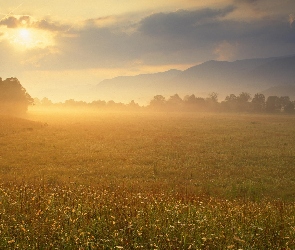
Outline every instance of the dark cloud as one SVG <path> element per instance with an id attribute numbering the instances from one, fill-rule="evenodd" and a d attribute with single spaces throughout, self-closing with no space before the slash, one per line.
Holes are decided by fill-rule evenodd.
<path id="1" fill-rule="evenodd" d="M 148 37 L 152 40 L 156 41 L 157 45 L 162 49 L 166 48 L 166 51 L 177 49 L 184 51 L 189 48 L 193 50 L 200 51 L 200 49 L 207 49 L 210 56 L 210 49 L 224 41 L 235 44 L 240 44 L 241 47 L 251 46 L 253 51 L 253 56 L 258 53 L 264 50 L 260 43 L 273 44 L 273 51 L 267 51 L 270 55 L 276 51 L 284 51 L 284 44 L 295 44 L 293 38 L 294 33 L 290 28 L 287 21 L 283 19 L 276 19 L 254 20 L 243 21 L 227 20 L 225 16 L 236 9 L 232 7 L 219 10 L 213 10 L 209 9 L 194 11 L 179 11 L 171 13 L 160 13 L 152 15 L 142 20 L 140 24 L 139 31 L 143 36 Z M 257 48 L 252 47 L 255 40 L 257 41 Z M 240 54 L 241 57 L 247 57 L 247 55 Z M 251 40 L 251 44 L 246 43 Z"/>
<path id="2" fill-rule="evenodd" d="M 62 25 L 58 23 L 49 21 L 44 19 L 42 20 L 34 20 L 32 17 L 28 16 L 10 16 L 5 18 L 0 21 L 0 26 L 5 26 L 8 28 L 18 28 L 23 27 L 30 28 L 34 28 L 52 31 L 64 31 L 70 28 L 69 27 L 68 25 Z"/>
<path id="3" fill-rule="evenodd" d="M 0 22 L 0 26 L 6 26 L 8 28 L 13 28 L 26 27 L 30 27 L 33 23 L 32 18 L 29 16 L 10 16 L 3 18 Z"/>
<path id="4" fill-rule="evenodd" d="M 234 7 L 230 7 L 221 10 L 207 9 L 193 11 L 181 10 L 175 12 L 169 13 L 157 13 L 143 19 L 140 23 L 139 31 L 147 35 L 160 37 L 163 36 L 171 36 L 175 38 L 175 35 L 183 37 L 185 35 L 187 35 L 196 30 L 196 27 L 201 26 L 205 24 L 217 22 L 217 18 L 218 19 L 233 11 Z"/>
<path id="5" fill-rule="evenodd" d="M 19 21 L 20 20 L 12 16 L 8 16 L 10 17 L 7 17 L 1 20 L 0 22 L 0 26 L 6 26 L 8 28 L 16 28 L 20 26 L 21 22 Z"/>

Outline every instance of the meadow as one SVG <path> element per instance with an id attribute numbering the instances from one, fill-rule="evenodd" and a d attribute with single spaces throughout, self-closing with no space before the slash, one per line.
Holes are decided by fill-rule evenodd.
<path id="1" fill-rule="evenodd" d="M 139 112 L 50 112 L 31 109 L 25 119 L 0 116 L 0 249 L 295 249 L 295 116 L 276 114 L 239 114 Z"/>

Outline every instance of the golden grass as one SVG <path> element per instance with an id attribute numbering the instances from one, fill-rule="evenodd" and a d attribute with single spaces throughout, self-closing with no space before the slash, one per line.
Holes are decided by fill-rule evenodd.
<path id="1" fill-rule="evenodd" d="M 295 116 L 267 115 L 188 113 L 87 113 L 83 114 L 63 113 L 40 113 L 31 111 L 26 120 L 0 116 L 0 248 L 39 249 L 133 249 L 265 249 L 295 248 L 295 173 L 294 169 L 295 155 Z"/>

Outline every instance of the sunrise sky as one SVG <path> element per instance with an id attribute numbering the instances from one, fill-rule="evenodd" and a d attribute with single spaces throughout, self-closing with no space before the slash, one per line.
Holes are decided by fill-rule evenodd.
<path id="1" fill-rule="evenodd" d="M 5 78 L 12 76 L 17 77 L 32 96 L 41 98 L 46 96 L 55 101 L 61 101 L 72 97 L 79 99 L 77 92 L 81 86 L 98 84 L 101 80 L 121 75 L 132 75 L 176 69 L 184 69 L 208 60 L 235 60 L 249 58 L 279 56 L 295 54 L 295 0 L 180 0 L 139 0 L 135 1 L 103 0 L 72 1 L 68 0 L 14 0 L 8 1 L 0 0 L 0 77 Z"/>

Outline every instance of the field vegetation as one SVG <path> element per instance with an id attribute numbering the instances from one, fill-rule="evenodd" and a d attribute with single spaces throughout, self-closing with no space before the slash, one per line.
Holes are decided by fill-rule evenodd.
<path id="1" fill-rule="evenodd" d="M 295 116 L 279 114 L 247 114 L 147 112 L 92 112 L 74 113 L 37 111 L 31 108 L 26 119 L 0 116 L 0 249 L 295 249 Z"/>

